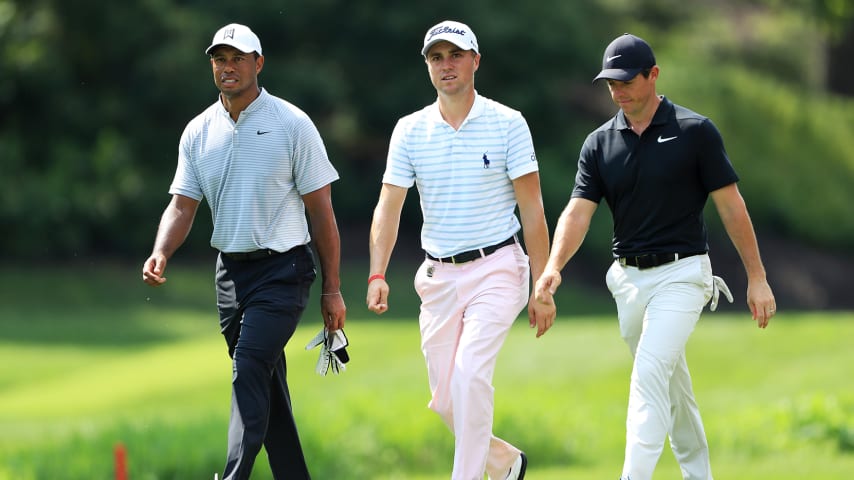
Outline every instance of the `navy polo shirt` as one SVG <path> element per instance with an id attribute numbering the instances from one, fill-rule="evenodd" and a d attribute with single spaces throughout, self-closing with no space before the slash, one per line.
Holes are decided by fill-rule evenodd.
<path id="1" fill-rule="evenodd" d="M 613 252 L 615 258 L 654 253 L 692 253 L 708 251 L 707 233 L 702 213 L 709 193 L 738 181 L 738 177 L 727 156 L 720 133 L 709 119 L 661 97 L 661 102 L 648 128 L 639 136 L 632 131 L 622 111 L 590 134 L 582 146 L 572 197 L 579 197 L 599 203 L 603 197 L 611 209 L 614 223 Z"/>

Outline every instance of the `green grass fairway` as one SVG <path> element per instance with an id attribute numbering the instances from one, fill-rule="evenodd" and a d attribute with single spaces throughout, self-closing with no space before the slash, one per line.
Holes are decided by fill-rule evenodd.
<path id="1" fill-rule="evenodd" d="M 113 474 L 113 449 L 119 442 L 127 448 L 131 480 L 210 478 L 223 467 L 231 368 L 215 319 L 207 271 L 172 279 L 166 290 L 139 288 L 137 274 L 116 268 L 90 271 L 0 271 L 0 426 L 0 479 L 110 479 Z M 711 446 L 715 478 L 735 480 L 848 479 L 854 470 L 854 385 L 851 374 L 854 363 L 854 313 L 781 313 L 765 332 L 757 329 L 747 315 L 705 313 L 688 346 L 689 363 Z M 449 478 L 453 439 L 438 417 L 426 408 L 429 396 L 413 304 L 393 304 L 388 320 L 378 320 L 360 303 L 363 292 L 353 292 L 347 326 L 352 361 L 340 376 L 320 377 L 313 372 L 318 351 L 302 349 L 321 326 L 311 310 L 288 347 L 289 376 L 294 406 L 312 473 L 316 479 L 440 480 Z M 496 433 L 524 449 L 530 458 L 528 479 L 539 480 L 616 478 L 620 473 L 630 358 L 611 315 L 563 316 L 546 336 L 537 340 L 524 319 L 518 320 L 501 355 L 496 375 Z M 670 451 L 664 451 L 656 479 L 682 478 Z M 271 478 L 262 452 L 253 479 Z"/>

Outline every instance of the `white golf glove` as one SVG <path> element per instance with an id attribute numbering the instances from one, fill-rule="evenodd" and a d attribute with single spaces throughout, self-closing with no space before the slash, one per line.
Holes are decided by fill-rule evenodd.
<path id="1" fill-rule="evenodd" d="M 319 357 L 316 366 L 316 371 L 320 376 L 325 376 L 331 368 L 333 373 L 338 374 L 342 371 L 346 370 L 345 363 L 349 362 L 349 356 L 346 351 L 346 346 L 348 346 L 348 340 L 342 328 L 330 333 L 325 327 L 306 345 L 305 349 L 309 350 L 321 345 Z"/>
<path id="2" fill-rule="evenodd" d="M 733 297 L 728 287 L 722 278 L 717 276 L 713 276 L 713 292 L 709 307 L 710 307 L 710 311 L 715 311 L 718 305 L 719 296 L 722 291 L 729 303 L 733 303 Z"/>

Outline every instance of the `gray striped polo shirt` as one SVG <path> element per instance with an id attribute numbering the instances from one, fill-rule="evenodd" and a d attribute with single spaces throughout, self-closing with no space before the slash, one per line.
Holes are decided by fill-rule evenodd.
<path id="1" fill-rule="evenodd" d="M 301 196 L 314 191 L 338 179 L 338 174 L 330 162 L 318 131 L 308 116 L 297 107 L 284 100 L 269 94 L 262 88 L 260 95 L 240 115 L 237 122 L 233 121 L 219 100 L 189 122 L 180 139 L 177 171 L 168 192 L 198 200 L 207 199 L 213 219 L 213 231 L 210 243 L 216 249 L 230 253 L 251 251 L 264 248 L 283 251 L 311 241 Z"/>

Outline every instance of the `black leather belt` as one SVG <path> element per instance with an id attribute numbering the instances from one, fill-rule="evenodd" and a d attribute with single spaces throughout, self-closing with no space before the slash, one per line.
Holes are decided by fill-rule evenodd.
<path id="1" fill-rule="evenodd" d="M 270 249 L 261 249 L 256 251 L 231 253 L 221 252 L 222 255 L 232 260 L 241 261 L 253 261 L 271 257 L 283 253 Z"/>
<path id="2" fill-rule="evenodd" d="M 632 266 L 641 269 L 646 269 L 655 267 L 670 263 L 683 258 L 687 258 L 693 256 L 706 254 L 708 252 L 702 251 L 700 252 L 647 254 L 636 256 L 619 257 L 617 260 L 622 266 Z"/>
<path id="3" fill-rule="evenodd" d="M 501 248 L 518 242 L 515 235 L 497 244 L 474 250 L 462 252 L 452 256 L 441 258 L 435 257 L 425 252 L 427 258 L 444 263 L 451 263 L 456 264 L 469 262 L 489 255 Z"/>

